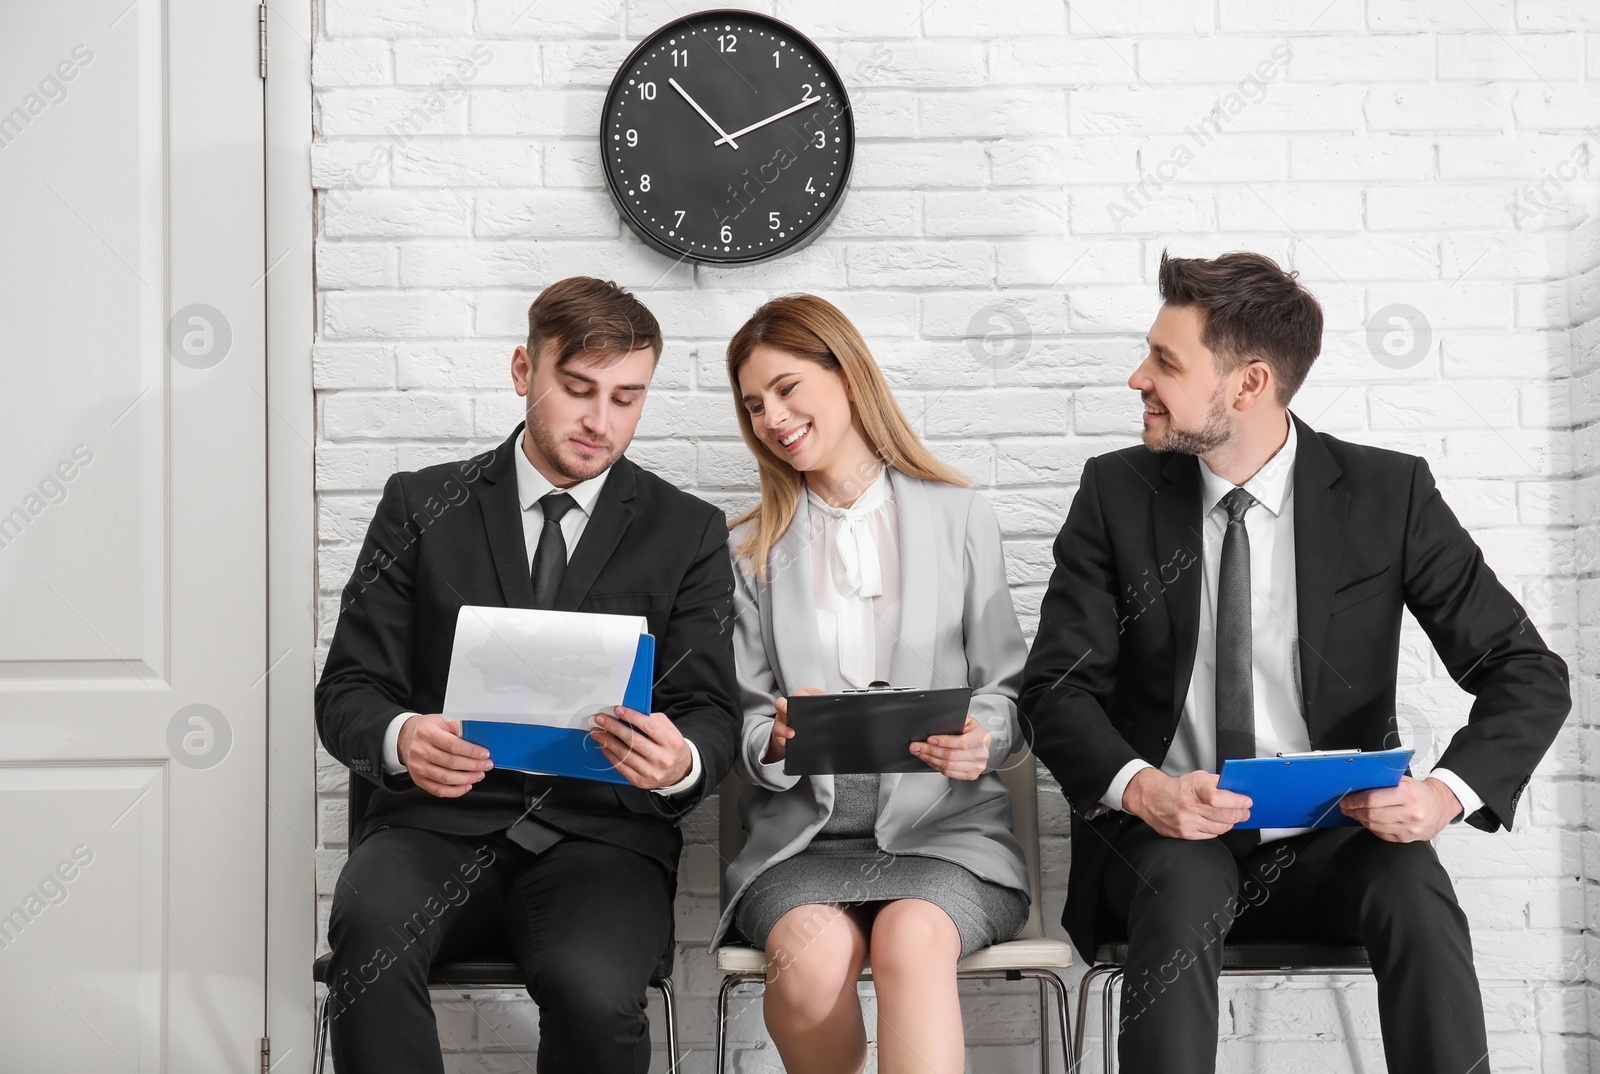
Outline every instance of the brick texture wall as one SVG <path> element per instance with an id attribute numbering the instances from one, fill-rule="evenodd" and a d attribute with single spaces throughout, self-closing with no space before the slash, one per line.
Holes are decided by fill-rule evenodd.
<path id="1" fill-rule="evenodd" d="M 1584 882 L 1583 921 L 1594 923 L 1600 906 L 1594 881 L 1600 878 L 1594 847 L 1596 777 L 1595 726 L 1600 723 L 1600 611 L 1600 459 L 1600 198 L 1590 189 L 1583 204 L 1587 217 L 1573 229 L 1570 248 L 1568 306 L 1572 328 L 1572 408 L 1575 517 L 1578 521 L 1575 562 L 1577 605 L 1573 674 L 1576 709 L 1574 732 L 1580 742 L 1579 773 L 1568 792 L 1575 804 L 1568 816 L 1581 816 L 1587 840 L 1582 875 Z M 1600 945 L 1588 934 L 1574 951 L 1574 963 L 1559 976 L 1562 982 L 1586 983 L 1590 1013 L 1589 1069 L 1600 1066 L 1594 1038 L 1600 1003 L 1595 984 L 1600 981 Z M 1582 1067 L 1575 1049 L 1568 1069 Z"/>
<path id="2" fill-rule="evenodd" d="M 720 363 L 728 335 L 766 297 L 804 289 L 832 298 L 862 327 L 904 406 L 933 447 L 987 491 L 1003 522 L 1015 605 L 1031 633 L 1058 529 L 1086 457 L 1134 442 L 1138 398 L 1124 386 L 1157 303 L 1152 274 L 1160 255 L 1258 249 L 1297 269 L 1327 310 L 1325 352 L 1294 408 L 1318 429 L 1427 456 L 1448 499 L 1552 645 L 1572 662 L 1579 708 L 1537 776 L 1510 836 L 1451 829 L 1438 842 L 1473 924 L 1496 1071 L 1589 1070 L 1599 1028 L 1588 1011 L 1600 973 L 1586 927 L 1596 915 L 1595 750 L 1600 483 L 1600 233 L 1594 155 L 1600 148 L 1600 7 L 1556 0 L 997 0 L 813 0 L 756 5 L 815 38 L 840 70 L 855 106 L 859 151 L 847 204 L 824 237 L 797 255 L 742 269 L 683 266 L 646 249 L 621 225 L 600 179 L 595 130 L 607 83 L 634 43 L 686 9 L 652 0 L 320 0 L 314 45 L 320 633 L 324 647 L 382 482 L 391 472 L 463 457 L 501 440 L 520 416 L 506 368 L 536 290 L 565 274 L 599 274 L 634 289 L 657 312 L 669 340 L 631 457 L 732 511 L 752 502 L 754 471 L 739 440 Z M 1226 984 L 1220 1024 L 1224 1070 L 1269 1070 L 1382 1069 L 1371 981 L 1266 981 Z M 709 1071 L 716 969 L 704 949 L 718 906 L 714 800 L 691 819 L 680 884 L 678 986 L 688 1071 Z M 538 1024 L 526 997 L 489 992 L 436 1000 L 451 1072 L 529 1070 Z M 963 991 L 972 1071 L 1032 1071 L 1038 1010 L 1031 986 L 973 985 Z M 1402 656 L 1401 714 L 1423 761 L 1437 756 L 1469 706 L 1412 623 Z M 344 769 L 319 752 L 318 896 L 322 929 L 345 850 Z M 1068 865 L 1065 807 L 1047 777 L 1040 794 L 1047 920 L 1059 915 Z M 736 1069 L 780 1070 L 754 1002 L 737 1008 Z"/>

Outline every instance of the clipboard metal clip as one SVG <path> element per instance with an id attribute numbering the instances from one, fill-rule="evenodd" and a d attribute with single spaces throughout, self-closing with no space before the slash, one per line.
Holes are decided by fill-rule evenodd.
<path id="1" fill-rule="evenodd" d="M 840 692 L 844 694 L 854 694 L 904 692 L 913 691 L 913 687 L 895 687 L 883 680 L 875 680 L 864 688 L 851 688 Z"/>
<path id="2" fill-rule="evenodd" d="M 1323 757 L 1356 756 L 1364 752 L 1359 749 L 1336 749 L 1334 750 L 1314 750 L 1302 752 L 1278 752 L 1274 755 L 1279 758 L 1288 759 Z"/>

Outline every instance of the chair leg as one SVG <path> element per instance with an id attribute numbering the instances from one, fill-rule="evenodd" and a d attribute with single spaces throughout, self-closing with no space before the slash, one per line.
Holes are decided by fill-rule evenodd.
<path id="1" fill-rule="evenodd" d="M 1056 1012 L 1061 1028 L 1064 1066 L 1069 1074 L 1075 1069 L 1074 1037 L 1068 1007 L 1068 996 L 1065 984 L 1053 971 L 1042 969 L 1026 971 L 1026 975 L 1038 980 L 1040 987 L 1041 1015 L 1041 1058 L 1045 1065 L 1042 1069 L 1048 1074 L 1049 1068 L 1048 1063 L 1049 1055 L 1048 1044 L 1049 1030 L 1048 999 L 1053 993 Z"/>
<path id="2" fill-rule="evenodd" d="M 1087 1031 L 1089 1002 L 1093 983 L 1100 978 L 1115 971 L 1117 967 L 1110 965 L 1098 965 L 1090 968 L 1080 980 L 1076 1023 L 1077 1029 L 1070 1052 L 1072 1058 L 1068 1069 L 1071 1074 L 1075 1074 L 1081 1070 L 1087 1045 Z"/>
<path id="3" fill-rule="evenodd" d="M 716 1074 L 726 1074 L 727 1066 L 727 1016 L 728 998 L 733 988 L 753 980 L 764 980 L 764 975 L 757 979 L 744 974 L 732 974 L 725 976 L 718 994 L 716 1028 Z"/>
<path id="4" fill-rule="evenodd" d="M 331 1014 L 331 992 L 319 1001 L 317 1012 L 314 1065 L 313 1070 L 314 1074 L 323 1074 L 325 1069 L 326 1053 L 329 1041 Z"/>
<path id="5" fill-rule="evenodd" d="M 1041 1074 L 1050 1074 L 1049 1022 L 1048 983 L 1041 976 L 1038 981 L 1039 1003 L 1039 1022 L 1040 1070 Z"/>
<path id="6" fill-rule="evenodd" d="M 1124 975 L 1122 966 L 1116 966 L 1107 977 L 1102 998 L 1103 1006 L 1103 1074 L 1112 1074 L 1115 1068 L 1116 1047 L 1118 1035 L 1116 1029 L 1115 1015 L 1116 1011 L 1116 992 Z"/>
<path id="7" fill-rule="evenodd" d="M 1080 980 L 1077 1004 L 1077 1017 L 1078 1035 L 1070 1054 L 1069 1074 L 1076 1074 L 1082 1068 L 1083 1054 L 1086 1045 L 1087 1011 L 1091 983 L 1099 973 L 1099 968 L 1095 967 L 1087 971 Z"/>
<path id="8" fill-rule="evenodd" d="M 662 978 L 651 983 L 661 993 L 666 1021 L 667 1048 L 669 1063 L 668 1074 L 678 1074 L 681 1062 L 681 1054 L 679 1050 L 678 1029 L 675 1007 L 673 987 L 670 978 Z"/>

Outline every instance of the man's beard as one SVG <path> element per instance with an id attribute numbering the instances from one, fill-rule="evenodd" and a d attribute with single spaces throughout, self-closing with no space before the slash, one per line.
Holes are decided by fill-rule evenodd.
<path id="1" fill-rule="evenodd" d="M 566 440 L 554 436 L 545 426 L 529 421 L 528 430 L 535 445 L 549 466 L 563 477 L 574 482 L 585 481 L 595 477 L 613 464 L 620 453 L 608 453 L 604 456 L 586 464 L 586 469 L 576 468 L 563 458 L 561 452 Z"/>
<path id="2" fill-rule="evenodd" d="M 1227 443 L 1233 433 L 1227 421 L 1223 388 L 1220 384 L 1210 399 L 1204 424 L 1198 430 L 1184 430 L 1175 427 L 1170 409 L 1168 425 L 1148 446 L 1153 451 L 1166 453 L 1170 452 L 1202 456 Z"/>

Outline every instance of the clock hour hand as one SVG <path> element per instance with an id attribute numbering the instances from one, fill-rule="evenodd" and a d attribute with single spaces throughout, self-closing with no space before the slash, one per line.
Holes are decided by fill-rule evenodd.
<path id="1" fill-rule="evenodd" d="M 730 134 L 726 134 L 714 144 L 731 143 L 735 139 L 774 122 L 810 105 L 820 102 L 823 98 L 817 97 L 809 97 L 795 105 L 758 122 L 741 129 Z"/>
<path id="2" fill-rule="evenodd" d="M 669 78 L 668 82 L 718 134 L 723 136 L 716 144 L 729 143 L 736 151 L 738 147 L 733 139 L 746 132 L 738 132 L 733 135 L 728 135 L 712 117 L 676 82 L 675 78 Z"/>

